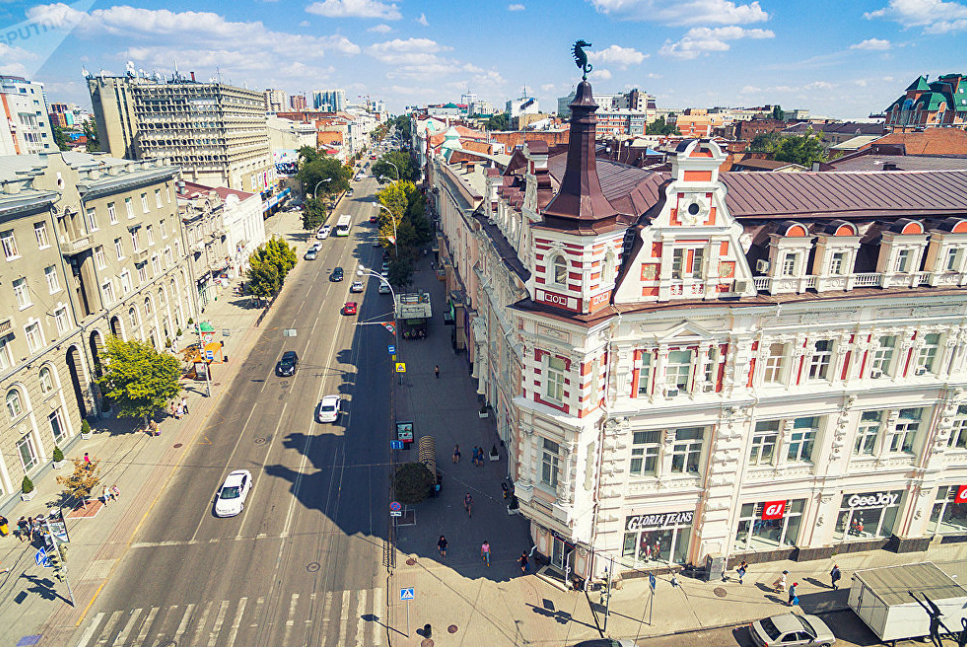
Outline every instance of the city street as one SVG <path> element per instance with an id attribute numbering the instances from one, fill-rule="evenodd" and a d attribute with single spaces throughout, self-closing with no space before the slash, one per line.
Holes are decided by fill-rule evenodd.
<path id="1" fill-rule="evenodd" d="M 379 259 L 380 251 L 370 245 L 376 228 L 368 223 L 374 179 L 356 185 L 356 197 L 344 199 L 333 216 L 350 212 L 356 223 L 349 238 L 324 239 L 319 260 L 306 262 L 274 307 L 276 311 L 234 381 L 190 452 L 168 483 L 158 483 L 158 502 L 142 501 L 146 518 L 120 564 L 78 627 L 72 642 L 80 647 L 97 644 L 260 645 L 378 645 L 385 641 L 385 628 L 375 620 L 384 617 L 386 573 L 382 563 L 386 523 L 390 365 L 384 343 L 393 339 L 383 326 L 359 324 L 390 320 L 390 298 L 378 295 L 376 281 L 367 282 L 357 318 L 340 315 L 358 263 Z M 213 496 L 227 474 L 236 469 L 250 470 L 255 481 L 242 514 L 223 520 L 212 515 Z M 313 420 L 314 405 L 327 393 L 343 396 L 342 416 L 337 423 L 319 424 Z M 293 378 L 279 378 L 273 370 L 283 350 L 295 350 L 301 359 Z M 331 283 L 327 276 L 336 265 L 346 268 L 346 280 Z M 300 260 L 307 245 L 299 246 Z"/>

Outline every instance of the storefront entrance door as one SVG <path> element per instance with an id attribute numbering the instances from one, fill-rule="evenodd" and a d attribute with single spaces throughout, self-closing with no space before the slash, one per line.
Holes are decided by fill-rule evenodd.
<path id="1" fill-rule="evenodd" d="M 561 538 L 553 537 L 553 546 L 551 560 L 551 564 L 555 567 L 563 571 L 565 566 L 564 562 L 567 552 L 565 543 Z"/>

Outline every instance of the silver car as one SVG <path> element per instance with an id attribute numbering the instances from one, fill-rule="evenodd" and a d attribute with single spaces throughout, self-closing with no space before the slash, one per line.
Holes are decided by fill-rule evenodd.
<path id="1" fill-rule="evenodd" d="M 828 647 L 834 643 L 836 639 L 832 632 L 821 619 L 813 615 L 798 615 L 790 613 L 771 617 L 755 621 L 750 624 L 750 632 L 753 642 L 760 647 Z"/>

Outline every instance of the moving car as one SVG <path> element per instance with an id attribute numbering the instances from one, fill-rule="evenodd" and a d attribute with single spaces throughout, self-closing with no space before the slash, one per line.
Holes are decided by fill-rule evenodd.
<path id="1" fill-rule="evenodd" d="M 379 215 L 371 215 L 369 219 L 370 224 L 371 223 L 378 223 L 379 219 Z"/>
<path id="2" fill-rule="evenodd" d="M 305 253 L 304 259 L 308 261 L 316 260 L 317 256 L 317 252 L 315 248 L 311 248 Z"/>
<path id="3" fill-rule="evenodd" d="M 323 240 L 329 237 L 331 230 L 331 225 L 324 225 L 317 231 L 316 238 L 319 240 Z"/>
<path id="4" fill-rule="evenodd" d="M 220 489 L 216 494 L 214 508 L 214 514 L 218 517 L 231 517 L 240 514 L 244 507 L 244 503 L 252 484 L 252 474 L 246 470 L 237 470 L 231 472 L 226 478 Z"/>
<path id="5" fill-rule="evenodd" d="M 389 288 L 391 287 L 386 284 L 381 282 L 378 289 L 378 293 L 381 294 L 391 294 L 391 289 Z"/>
<path id="6" fill-rule="evenodd" d="M 352 293 L 362 293 L 364 290 L 364 284 L 360 281 L 354 281 L 351 286 L 350 291 Z"/>
<path id="7" fill-rule="evenodd" d="M 296 351 L 285 351 L 282 355 L 276 366 L 276 374 L 279 376 L 291 376 L 293 375 L 298 362 L 298 357 Z"/>
<path id="8" fill-rule="evenodd" d="M 316 420 L 321 423 L 330 422 L 335 422 L 338 418 L 341 406 L 340 396 L 336 395 L 326 395 L 320 402 L 317 407 L 316 414 Z"/>
<path id="9" fill-rule="evenodd" d="M 373 241 L 373 246 L 374 248 L 378 248 L 382 246 L 382 245 L 378 237 L 378 235 Z"/>
<path id="10" fill-rule="evenodd" d="M 344 315 L 357 315 L 357 303 L 352 301 L 344 303 L 343 312 Z"/>
<path id="11" fill-rule="evenodd" d="M 343 280 L 344 274 L 343 268 L 339 266 L 335 267 L 330 275 L 329 280 L 332 282 L 339 282 Z"/>
<path id="12" fill-rule="evenodd" d="M 315 250 L 317 253 L 320 249 L 321 251 L 322 244 L 318 241 L 314 243 L 313 244 L 311 249 Z"/>
<path id="13" fill-rule="evenodd" d="M 749 627 L 752 641 L 760 647 L 828 647 L 834 643 L 836 639 L 831 631 L 823 621 L 814 615 L 797 615 L 793 613 L 773 616 L 752 622 Z"/>

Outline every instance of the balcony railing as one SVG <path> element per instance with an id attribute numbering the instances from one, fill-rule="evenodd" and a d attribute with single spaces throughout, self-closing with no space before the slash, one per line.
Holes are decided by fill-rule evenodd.
<path id="1" fill-rule="evenodd" d="M 883 288 L 906 287 L 914 288 L 922 286 L 960 286 L 967 285 L 967 273 L 953 272 L 914 272 L 910 273 L 862 273 L 846 275 L 836 275 L 818 276 L 814 275 L 773 277 L 763 276 L 753 277 L 755 289 L 773 294 L 790 293 L 802 293 L 812 288 L 820 293 L 831 291 L 846 291 L 856 288 L 881 287 Z"/>

